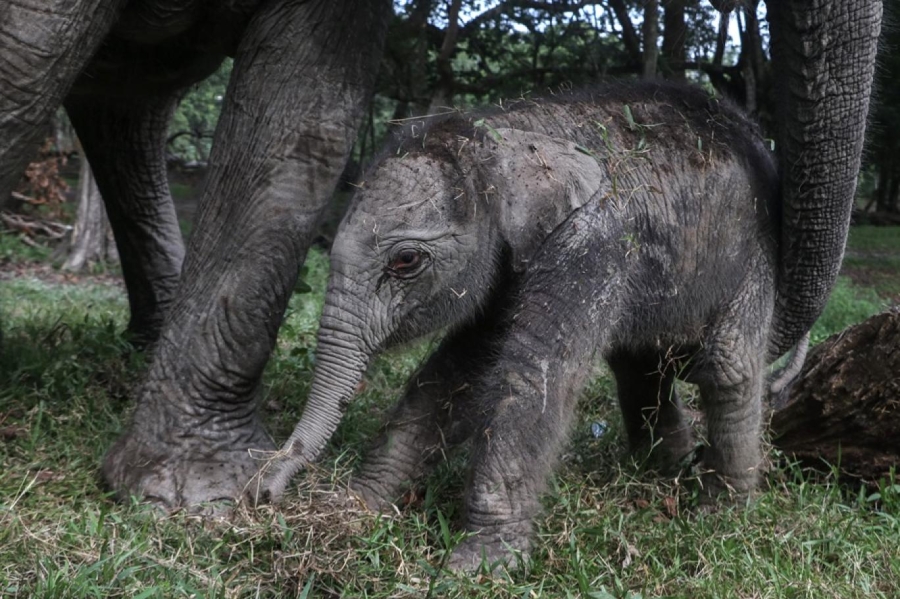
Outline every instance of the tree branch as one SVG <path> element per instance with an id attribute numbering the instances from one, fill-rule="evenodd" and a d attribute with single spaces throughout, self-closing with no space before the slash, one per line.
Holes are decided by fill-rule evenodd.
<path id="1" fill-rule="evenodd" d="M 587 6 L 600 4 L 600 2 L 588 1 L 570 2 L 566 0 L 556 1 L 514 0 L 505 0 L 497 5 L 480 13 L 467 21 L 461 30 L 464 35 L 476 28 L 482 23 L 504 14 L 508 14 L 515 8 L 538 10 L 549 13 L 576 12 Z"/>
<path id="2" fill-rule="evenodd" d="M 628 54 L 632 62 L 636 64 L 640 64 L 642 59 L 641 41 L 630 19 L 624 0 L 609 0 L 609 7 L 614 14 L 622 30 L 622 40 Z"/>

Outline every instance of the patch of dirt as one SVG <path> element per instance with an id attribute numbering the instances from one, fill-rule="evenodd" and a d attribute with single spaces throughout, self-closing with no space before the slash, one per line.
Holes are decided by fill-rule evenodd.
<path id="1" fill-rule="evenodd" d="M 44 263 L 0 263 L 0 281 L 27 278 L 37 279 L 48 284 L 57 285 L 77 285 L 88 283 L 124 289 L 124 283 L 120 273 L 74 273 L 60 270 Z"/>

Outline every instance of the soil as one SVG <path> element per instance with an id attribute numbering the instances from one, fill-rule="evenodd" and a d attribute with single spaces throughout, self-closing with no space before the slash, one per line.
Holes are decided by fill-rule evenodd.
<path id="1" fill-rule="evenodd" d="M 0 261 L 0 281 L 28 278 L 36 279 L 52 285 L 78 285 L 87 282 L 97 285 L 102 285 L 124 289 L 124 284 L 120 272 L 88 273 L 74 273 L 60 270 L 49 264 L 43 262 L 7 263 Z"/>
<path id="2" fill-rule="evenodd" d="M 856 286 L 873 289 L 882 298 L 889 301 L 891 306 L 900 305 L 900 270 L 895 266 L 900 259 L 900 254 L 885 252 L 875 252 L 847 251 L 845 257 L 855 259 L 853 264 L 844 263 L 841 270 L 841 275 L 848 277 Z M 859 264 L 859 260 L 865 260 L 865 265 Z"/>

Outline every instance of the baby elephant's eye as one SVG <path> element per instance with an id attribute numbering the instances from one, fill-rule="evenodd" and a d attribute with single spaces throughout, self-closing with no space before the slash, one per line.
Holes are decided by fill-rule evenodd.
<path id="1" fill-rule="evenodd" d="M 428 254 L 415 248 L 403 248 L 392 257 L 385 270 L 385 273 L 398 277 L 412 276 L 418 274 L 420 268 L 428 257 Z"/>
<path id="2" fill-rule="evenodd" d="M 418 267 L 422 259 L 421 253 L 414 249 L 402 249 L 395 257 L 391 265 L 392 270 L 399 272 L 408 272 Z"/>

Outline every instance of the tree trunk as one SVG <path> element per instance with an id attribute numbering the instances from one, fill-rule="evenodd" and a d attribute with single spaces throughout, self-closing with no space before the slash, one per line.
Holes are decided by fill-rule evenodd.
<path id="1" fill-rule="evenodd" d="M 900 177 L 893 176 L 892 178 L 888 196 L 888 201 L 884 207 L 884 211 L 890 213 L 898 213 L 898 203 L 900 203 Z"/>
<path id="2" fill-rule="evenodd" d="M 451 61 L 456 48 L 459 29 L 459 14 L 461 7 L 462 0 L 449 0 L 448 5 L 448 26 L 436 61 L 438 73 L 438 84 L 431 101 L 429 109 L 429 115 L 444 111 L 452 107 L 454 92 L 454 76 Z"/>
<path id="3" fill-rule="evenodd" d="M 717 68 L 721 68 L 723 64 L 725 47 L 728 36 L 728 29 L 730 21 L 730 13 L 724 12 L 719 14 L 718 20 L 717 38 L 715 50 L 712 64 Z"/>
<path id="4" fill-rule="evenodd" d="M 67 271 L 80 272 L 97 263 L 118 263 L 118 256 L 112 232 L 101 196 L 87 159 L 82 155 L 81 160 L 77 216 L 71 238 L 64 251 L 66 256 L 62 269 Z"/>
<path id="5" fill-rule="evenodd" d="M 791 392 L 788 403 L 773 413 L 771 424 L 774 445 L 787 455 L 796 458 L 804 465 L 821 468 L 829 464 L 839 466 L 841 474 L 869 482 L 888 476 L 890 469 L 900 464 L 900 351 L 900 307 L 896 307 L 833 336 L 810 351 L 803 370 Z"/>
<path id="6" fill-rule="evenodd" d="M 428 34 L 428 18 L 432 11 L 433 0 L 416 0 L 413 4 L 409 19 L 409 26 L 413 32 L 415 43 L 412 54 L 408 57 L 410 77 L 408 83 L 408 95 L 412 102 L 412 106 L 407 105 L 398 118 L 405 118 L 411 116 L 408 112 L 412 110 L 416 115 L 427 113 L 432 93 L 428 89 L 428 57 L 429 53 Z"/>
<path id="7" fill-rule="evenodd" d="M 759 85 L 763 69 L 764 56 L 759 29 L 759 22 L 757 16 L 758 0 L 746 0 L 742 11 L 745 17 L 745 25 L 742 32 L 741 49 L 741 60 L 745 90 L 745 109 L 752 114 L 756 114 L 758 110 Z M 740 24 L 740 12 L 737 20 Z"/>
<path id="8" fill-rule="evenodd" d="M 890 161 L 887 157 L 885 152 L 878 161 L 877 165 L 878 173 L 878 178 L 877 183 L 873 191 L 872 197 L 865 207 L 864 212 L 868 212 L 875 205 L 876 212 L 885 202 L 885 196 L 890 185 Z"/>
<path id="9" fill-rule="evenodd" d="M 621 36 L 622 40 L 631 62 L 636 66 L 642 64 L 642 60 L 641 41 L 630 19 L 628 8 L 624 0 L 610 0 L 609 4 L 622 30 Z"/>
<path id="10" fill-rule="evenodd" d="M 667 78 L 674 81 L 682 82 L 686 80 L 685 72 L 686 52 L 685 42 L 687 32 L 685 22 L 685 0 L 665 0 L 664 5 L 662 54 L 663 58 L 664 71 Z"/>
<path id="11" fill-rule="evenodd" d="M 644 20 L 642 26 L 643 45 L 642 70 L 642 77 L 645 79 L 652 79 L 656 77 L 658 56 L 658 38 L 659 4 L 658 0 L 645 0 L 644 9 Z"/>

